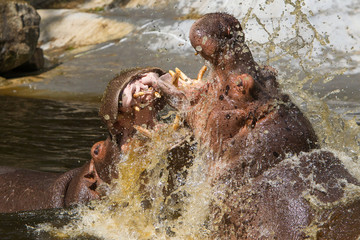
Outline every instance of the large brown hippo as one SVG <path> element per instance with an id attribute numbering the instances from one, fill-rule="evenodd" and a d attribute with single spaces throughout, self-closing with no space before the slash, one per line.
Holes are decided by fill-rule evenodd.
<path id="1" fill-rule="evenodd" d="M 352 176 L 342 162 L 330 152 L 319 149 L 316 135 L 310 123 L 298 108 L 291 102 L 290 98 L 278 89 L 275 71 L 269 67 L 261 67 L 255 63 L 249 48 L 245 43 L 245 37 L 239 21 L 232 16 L 224 13 L 214 13 L 205 15 L 194 23 L 190 31 L 190 40 L 197 53 L 207 60 L 212 69 L 206 81 L 191 81 L 185 77 L 180 81 L 175 73 L 173 78 L 164 77 L 152 83 L 168 100 L 170 104 L 181 112 L 186 122 L 193 131 L 202 148 L 207 149 L 204 160 L 209 165 L 208 174 L 214 188 L 214 203 L 212 207 L 212 238 L 217 239 L 355 239 L 360 236 L 360 184 L 357 178 Z"/>

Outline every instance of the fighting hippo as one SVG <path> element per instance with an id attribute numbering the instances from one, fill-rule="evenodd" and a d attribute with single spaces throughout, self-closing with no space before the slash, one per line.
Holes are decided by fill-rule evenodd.
<path id="1" fill-rule="evenodd" d="M 110 183 L 112 179 L 117 177 L 116 164 L 120 158 L 120 154 L 125 151 L 126 153 L 126 148 L 136 131 L 146 131 L 155 125 L 155 114 L 164 104 L 156 94 L 155 89 L 149 89 L 148 83 L 153 81 L 152 79 L 154 75 L 164 74 L 161 69 L 153 68 L 147 69 L 133 69 L 124 71 L 111 81 L 104 95 L 102 106 L 100 110 L 100 115 L 108 128 L 109 132 L 109 136 L 106 140 L 95 143 L 91 149 L 91 160 L 80 168 L 74 169 L 62 174 L 36 171 L 7 167 L 0 167 L 0 189 L 1 193 L 0 202 L 0 212 L 13 212 L 52 208 L 56 208 L 67 207 L 73 204 L 80 203 L 85 203 L 94 199 L 99 199 L 104 191 L 98 189 L 104 183 Z M 142 92 L 141 96 L 134 97 L 133 94 Z"/>
<path id="2" fill-rule="evenodd" d="M 157 124 L 156 117 L 157 112 L 164 107 L 165 102 L 152 86 L 154 85 L 158 78 L 166 77 L 170 74 L 164 72 L 158 68 L 135 68 L 122 71 L 119 75 L 110 81 L 107 88 L 104 93 L 101 106 L 99 112 L 100 117 L 108 129 L 109 136 L 105 141 L 99 142 L 96 148 L 100 150 L 95 157 L 95 165 L 98 170 L 100 176 L 105 182 L 110 183 L 112 178 L 117 178 L 116 164 L 118 163 L 120 154 L 126 152 L 130 143 L 132 136 L 138 131 L 145 135 L 149 134 L 149 130 L 155 128 Z"/>
<path id="3" fill-rule="evenodd" d="M 0 189 L 1 193 L 0 200 L 0 212 L 13 212 L 52 208 L 56 208 L 67 207 L 75 203 L 84 203 L 94 199 L 100 199 L 100 193 L 96 190 L 102 182 L 97 173 L 93 160 L 78 168 L 74 169 L 62 174 L 60 173 L 52 173 L 7 167 L 0 167 Z"/>
<path id="4" fill-rule="evenodd" d="M 215 177 L 230 169 L 236 172 L 238 180 L 256 177 L 282 160 L 286 155 L 309 151 L 318 147 L 316 135 L 310 123 L 296 106 L 292 103 L 287 95 L 283 94 L 277 89 L 276 72 L 269 67 L 261 67 L 254 61 L 250 51 L 245 42 L 245 38 L 239 22 L 233 16 L 217 13 L 207 15 L 195 22 L 190 31 L 190 39 L 191 43 L 198 53 L 210 63 L 212 70 L 207 82 L 194 81 L 190 86 L 176 87 L 167 80 L 156 83 L 160 90 L 167 96 L 171 105 L 184 113 L 185 119 L 202 145 L 210 150 L 215 157 L 211 164 L 211 171 Z"/>
<path id="5" fill-rule="evenodd" d="M 293 104 L 288 96 L 279 90 L 275 71 L 269 67 L 262 67 L 255 63 L 250 50 L 245 43 L 245 37 L 239 21 L 232 16 L 224 13 L 214 13 L 205 15 L 194 23 L 190 31 L 190 40 L 193 47 L 210 65 L 211 71 L 206 81 L 191 81 L 185 77 L 179 80 L 179 74 L 174 74 L 172 78 L 158 78 L 153 84 L 155 89 L 161 92 L 172 106 L 179 110 L 200 144 L 201 148 L 207 149 L 204 160 L 208 165 L 209 178 L 214 187 L 214 203 L 212 207 L 212 238 L 219 239 L 301 239 L 308 238 L 331 239 L 356 239 L 360 234 L 360 181 L 351 175 L 343 163 L 333 153 L 319 149 L 317 137 L 310 123 L 298 108 Z"/>
<path id="6" fill-rule="evenodd" d="M 58 183 L 69 186 L 63 195 L 56 193 L 47 194 L 42 206 L 60 199 L 65 207 L 68 203 L 100 195 L 96 192 L 97 184 L 103 181 L 108 182 L 117 177 L 116 166 L 120 154 L 127 151 L 132 136 L 138 131 L 146 135 L 149 128 L 156 128 L 156 113 L 163 105 L 165 100 L 178 111 L 192 131 L 200 149 L 205 149 L 204 162 L 208 164 L 208 177 L 215 189 L 211 215 L 207 224 L 211 231 L 211 239 L 301 239 L 308 238 L 331 239 L 356 239 L 360 234 L 360 183 L 347 169 L 342 161 L 329 152 L 320 149 L 316 135 L 310 123 L 302 113 L 278 87 L 275 70 L 269 67 L 261 67 L 254 60 L 245 40 L 239 21 L 230 15 L 222 13 L 206 15 L 197 21 L 190 30 L 190 41 L 197 52 L 209 63 L 211 71 L 206 80 L 191 81 L 185 77 L 179 78 L 182 73 L 178 71 L 170 75 L 157 68 L 136 69 L 124 71 L 109 84 L 104 96 L 100 114 L 109 131 L 109 137 L 104 141 L 95 144 L 91 150 L 92 160 L 82 168 L 62 175 L 42 174 L 50 179 L 48 185 L 40 184 L 41 190 L 50 190 Z M 18 182 L 22 194 L 27 189 L 35 189 L 37 184 L 24 185 Z M 12 201 L 16 200 L 11 193 L 11 189 L 8 185 L 1 188 Z M 5 171 L 12 180 L 17 170 Z M 83 181 L 87 178 L 97 179 L 95 186 L 93 181 Z M 68 190 L 70 197 L 71 201 L 66 202 Z M 31 177 L 28 172 L 20 177 Z M 162 97 L 160 102 L 158 95 Z"/>

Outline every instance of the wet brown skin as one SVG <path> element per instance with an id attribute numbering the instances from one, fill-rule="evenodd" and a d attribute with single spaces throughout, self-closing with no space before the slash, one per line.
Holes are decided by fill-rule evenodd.
<path id="1" fill-rule="evenodd" d="M 245 38 L 238 20 L 225 13 L 206 14 L 192 25 L 190 32 L 190 41 L 198 53 L 210 63 L 212 69 L 207 81 L 192 88 L 179 89 L 171 85 L 169 81 L 161 81 L 158 85 L 172 106 L 183 112 L 186 121 L 192 129 L 201 146 L 210 150 L 211 154 L 206 156 L 206 161 L 209 165 L 209 177 L 214 185 L 216 200 L 213 206 L 212 221 L 212 239 L 356 239 L 360 234 L 360 197 L 353 198 L 344 196 L 346 185 L 343 181 L 359 187 L 359 183 L 347 170 L 341 161 L 330 152 L 318 150 L 314 153 L 301 154 L 318 148 L 317 138 L 311 124 L 291 101 L 287 95 L 281 93 L 278 88 L 275 71 L 269 67 L 261 67 L 255 63 L 250 51 L 244 42 Z M 309 196 L 317 199 L 327 207 L 316 209 L 309 201 Z M 294 156 L 301 155 L 300 160 L 284 161 L 286 155 Z M 321 187 L 320 191 L 311 184 L 310 177 Z"/>
<path id="2" fill-rule="evenodd" d="M 245 185 L 231 179 L 231 172 L 227 175 L 229 181 L 228 185 L 224 186 L 227 190 L 223 196 L 218 195 L 218 200 L 221 200 L 221 208 L 228 207 L 231 211 L 221 211 L 219 205 L 214 206 L 213 219 L 216 223 L 217 230 L 213 232 L 213 239 L 335 239 L 357 239 L 360 235 L 360 198 L 356 196 L 345 196 L 345 188 L 350 185 L 360 187 L 360 182 L 350 174 L 341 161 L 329 152 L 320 150 L 313 153 L 301 155 L 299 160 L 281 162 L 275 166 Z"/>
<path id="3" fill-rule="evenodd" d="M 100 198 L 100 194 L 96 190 L 102 181 L 97 174 L 93 160 L 79 168 L 74 169 L 62 174 L 58 173 L 41 172 L 37 171 L 7 167 L 0 167 L 0 212 L 4 213 L 9 212 L 14 212 L 53 208 L 58 208 L 67 207 L 73 204 L 80 203 L 85 203 L 91 200 Z"/>
<path id="4" fill-rule="evenodd" d="M 210 164 L 210 171 L 215 178 L 228 169 L 237 168 L 237 177 L 239 181 L 257 176 L 269 168 L 274 166 L 282 160 L 286 154 L 297 154 L 303 151 L 307 152 L 318 147 L 315 133 L 310 123 L 296 106 L 292 103 L 287 95 L 281 93 L 277 87 L 275 71 L 268 67 L 261 68 L 255 62 L 248 47 L 244 42 L 245 38 L 238 20 L 228 14 L 216 13 L 206 15 L 194 23 L 190 31 L 190 41 L 199 54 L 211 63 L 211 72 L 206 82 L 193 88 L 178 89 L 164 81 L 160 81 L 159 86 L 162 91 L 169 96 L 170 102 L 173 106 L 183 111 L 187 122 L 203 147 L 209 148 L 213 152 L 214 159 Z"/>

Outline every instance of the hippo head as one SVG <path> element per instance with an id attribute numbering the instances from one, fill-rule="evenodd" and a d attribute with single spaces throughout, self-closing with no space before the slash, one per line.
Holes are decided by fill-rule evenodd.
<path id="1" fill-rule="evenodd" d="M 253 78 L 257 78 L 257 65 L 254 61 L 250 51 L 248 47 L 245 43 L 245 36 L 242 30 L 240 22 L 234 17 L 225 13 L 211 13 L 205 15 L 193 24 L 190 31 L 190 40 L 192 45 L 199 54 L 205 59 L 209 61 L 219 74 L 222 73 L 228 73 L 231 71 L 235 71 L 250 74 Z"/>
<path id="2" fill-rule="evenodd" d="M 119 161 L 121 149 L 118 148 L 117 144 L 109 137 L 104 141 L 100 141 L 96 143 L 92 146 L 91 151 L 92 160 L 97 171 L 101 179 L 106 183 L 110 183 L 112 178 L 117 178 L 116 163 Z"/>
<path id="3" fill-rule="evenodd" d="M 133 135 L 140 129 L 145 129 L 144 132 L 154 127 L 157 112 L 162 109 L 165 104 L 159 93 L 155 91 L 157 78 L 170 75 L 164 73 L 160 68 L 136 68 L 123 71 L 116 77 L 110 81 L 103 96 L 102 103 L 99 113 L 102 120 L 105 124 L 109 132 L 109 136 L 106 140 L 94 144 L 91 151 L 92 158 L 100 176 L 105 182 L 109 183 L 112 178 L 117 178 L 116 168 L 115 164 L 119 161 L 120 153 L 123 152 Z"/>
<path id="4" fill-rule="evenodd" d="M 162 92 L 169 95 L 176 96 L 179 110 L 185 109 L 184 114 L 188 126 L 192 128 L 194 135 L 200 142 L 202 146 L 210 149 L 214 156 L 209 169 L 214 179 L 229 174 L 245 180 L 259 175 L 284 159 L 287 154 L 298 154 L 318 147 L 316 135 L 310 123 L 298 108 L 293 104 L 288 96 L 280 92 L 276 79 L 276 71 L 269 67 L 260 67 L 254 60 L 250 50 L 246 44 L 240 23 L 235 17 L 224 13 L 211 13 L 205 15 L 194 23 L 190 30 L 190 41 L 197 53 L 210 63 L 211 73 L 206 77 L 206 81 L 193 80 L 189 85 L 187 80 L 182 87 L 172 86 L 167 82 L 158 84 Z"/>
<path id="5" fill-rule="evenodd" d="M 135 96 L 131 96 L 134 92 L 138 92 L 146 87 L 143 94 L 149 93 L 154 95 L 154 89 L 152 88 L 152 78 L 156 78 L 161 76 L 166 75 L 160 68 L 136 68 L 121 72 L 117 77 L 110 81 L 105 92 L 102 100 L 102 104 L 100 108 L 99 115 L 107 127 L 111 138 L 114 138 L 120 146 L 136 131 L 133 126 L 138 125 L 140 126 L 144 124 L 148 127 L 153 127 L 155 114 L 164 106 L 162 99 L 157 97 L 142 98 L 144 101 L 140 100 L 140 102 L 134 103 Z M 125 87 L 130 86 L 132 87 L 130 89 Z M 153 84 L 156 84 L 154 80 Z"/>

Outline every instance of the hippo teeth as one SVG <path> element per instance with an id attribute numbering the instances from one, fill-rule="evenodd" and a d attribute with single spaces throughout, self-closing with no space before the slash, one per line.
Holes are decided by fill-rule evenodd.
<path id="1" fill-rule="evenodd" d="M 171 70 L 169 70 L 169 72 L 172 77 L 172 84 L 176 87 L 178 88 L 180 83 L 182 87 L 186 87 L 190 85 L 192 85 L 202 80 L 203 77 L 207 69 L 206 65 L 205 67 L 204 65 L 200 70 L 198 74 L 196 79 L 192 79 L 186 76 L 179 68 L 175 68 L 175 72 Z"/>
<path id="2" fill-rule="evenodd" d="M 201 81 L 203 77 L 203 76 L 205 73 L 207 69 L 208 68 L 204 65 L 200 70 L 197 77 L 197 81 Z"/>
<path id="3" fill-rule="evenodd" d="M 185 75 L 179 68 L 175 68 L 175 72 L 179 74 L 180 79 L 186 82 L 188 82 L 193 81 Z"/>
<path id="4" fill-rule="evenodd" d="M 143 96 L 147 93 L 144 92 L 137 92 L 133 94 L 133 97 L 136 98 Z"/>
<path id="5" fill-rule="evenodd" d="M 169 70 L 169 74 L 172 76 L 172 80 L 171 81 L 174 86 L 178 88 L 179 86 L 179 74 L 174 72 L 175 71 Z"/>
<path id="6" fill-rule="evenodd" d="M 154 96 L 157 98 L 161 98 L 161 94 L 158 92 L 154 92 Z"/>

